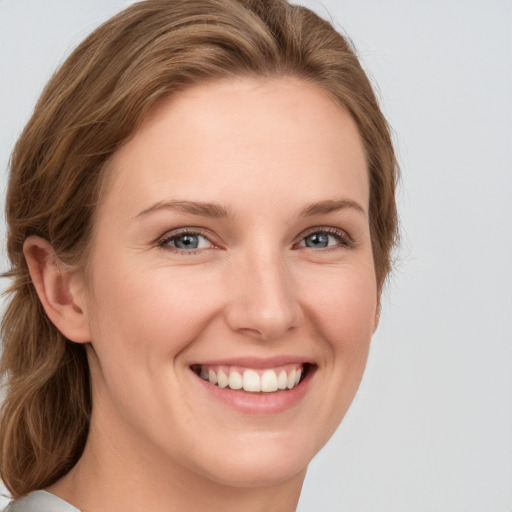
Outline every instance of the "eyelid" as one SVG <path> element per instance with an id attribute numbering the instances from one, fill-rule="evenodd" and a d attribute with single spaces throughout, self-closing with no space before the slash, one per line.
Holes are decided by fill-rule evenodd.
<path id="1" fill-rule="evenodd" d="M 209 249 L 219 248 L 219 245 L 212 240 L 212 236 L 210 232 L 202 228 L 194 227 L 183 227 L 172 230 L 166 231 L 163 235 L 159 237 L 155 243 L 156 246 L 171 252 L 182 254 L 194 254 Z M 334 236 L 339 240 L 339 244 L 334 246 L 328 247 L 321 249 L 305 248 L 316 251 L 320 250 L 324 251 L 335 250 L 341 248 L 354 248 L 355 242 L 346 230 L 340 228 L 325 226 L 315 226 L 308 229 L 300 234 L 297 241 L 293 244 L 293 248 L 305 246 L 298 246 L 308 236 L 315 233 L 325 233 Z M 197 235 L 206 238 L 213 247 L 196 249 L 184 250 L 166 244 L 171 240 L 184 234 Z"/>
<path id="2" fill-rule="evenodd" d="M 212 240 L 211 234 L 208 231 L 201 228 L 191 227 L 184 227 L 182 228 L 178 228 L 174 230 L 167 231 L 164 235 L 160 236 L 156 242 L 156 246 L 160 248 L 174 253 L 185 254 L 194 254 L 201 251 L 219 247 Z M 192 249 L 188 250 L 180 249 L 171 245 L 166 245 L 169 241 L 182 235 L 189 235 L 202 236 L 213 246 L 208 248 Z"/>
<path id="3" fill-rule="evenodd" d="M 354 247 L 355 243 L 353 239 L 346 230 L 339 228 L 324 226 L 316 226 L 306 230 L 301 234 L 299 240 L 293 246 L 298 246 L 307 237 L 312 234 L 319 233 L 325 233 L 336 237 L 340 241 L 340 245 L 338 245 L 321 249 L 313 249 L 316 251 L 320 250 L 324 251 L 336 249 L 340 249 L 340 246 L 346 248 L 350 248 Z M 312 249 L 307 247 L 305 249 Z"/>

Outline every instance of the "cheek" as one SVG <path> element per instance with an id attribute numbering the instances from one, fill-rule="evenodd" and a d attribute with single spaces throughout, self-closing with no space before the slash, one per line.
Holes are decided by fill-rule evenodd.
<path id="1" fill-rule="evenodd" d="M 112 351 L 117 351 L 117 358 L 121 352 L 127 357 L 132 356 L 140 365 L 141 359 L 150 359 L 153 354 L 161 354 L 175 355 L 183 349 L 196 337 L 215 314 L 215 304 L 221 303 L 214 287 L 204 285 L 211 282 L 207 274 L 191 269 L 156 268 L 150 270 L 142 268 L 135 264 L 127 264 L 123 266 L 103 265 L 94 277 L 93 285 L 94 295 L 92 299 L 94 309 L 92 330 L 94 339 L 99 345 L 108 332 L 108 345 Z"/>
<path id="2" fill-rule="evenodd" d="M 353 399 L 361 380 L 366 364 L 371 338 L 375 329 L 377 306 L 377 294 L 373 267 L 369 265 L 361 267 L 349 267 L 334 269 L 329 276 L 325 275 L 323 280 L 316 279 L 315 293 L 311 293 L 310 306 L 310 317 L 314 319 L 315 337 L 324 345 L 325 366 L 332 378 L 324 391 L 326 400 L 330 402 L 331 417 L 325 424 L 330 426 L 330 433 L 338 425 Z"/>
<path id="3" fill-rule="evenodd" d="M 310 291 L 309 296 L 308 307 L 312 310 L 311 317 L 316 319 L 316 325 L 322 334 L 322 338 L 327 341 L 335 355 L 347 357 L 367 351 L 368 345 L 375 328 L 377 305 L 377 294 L 373 267 L 367 265 L 360 269 L 347 267 L 333 270 L 329 273 L 325 274 L 322 279 L 316 278 L 305 284 Z"/>
<path id="4" fill-rule="evenodd" d="M 195 273 L 161 267 L 149 270 L 136 265 L 105 265 L 97 270 L 92 284 L 94 292 L 91 300 L 95 306 L 91 324 L 92 342 L 96 357 L 90 361 L 97 409 L 104 413 L 109 407 L 116 422 L 120 417 L 138 431 L 146 431 L 145 425 L 150 417 L 156 429 L 164 418 L 173 418 L 176 413 L 187 409 L 187 404 L 180 404 L 180 398 L 170 400 L 169 396 L 180 397 L 181 392 L 177 375 L 183 371 L 179 364 L 181 354 L 200 336 L 215 314 L 212 310 L 211 296 L 198 286 L 202 279 Z"/>

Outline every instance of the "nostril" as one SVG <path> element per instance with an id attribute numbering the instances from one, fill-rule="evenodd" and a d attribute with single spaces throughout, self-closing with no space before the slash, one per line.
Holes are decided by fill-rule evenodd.
<path id="1" fill-rule="evenodd" d="M 254 328 L 249 328 L 244 327 L 237 329 L 237 331 L 243 334 L 250 336 L 262 337 L 263 333 L 259 330 Z"/>

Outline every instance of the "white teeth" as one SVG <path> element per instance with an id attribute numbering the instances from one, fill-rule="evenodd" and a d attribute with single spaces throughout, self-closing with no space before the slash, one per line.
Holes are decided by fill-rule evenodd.
<path id="1" fill-rule="evenodd" d="M 201 378 L 221 388 L 229 387 L 230 389 L 256 393 L 260 392 L 269 393 L 281 390 L 292 389 L 298 385 L 302 376 L 303 368 L 295 368 L 290 365 L 286 368 L 261 370 L 249 369 L 242 371 L 227 367 L 217 369 L 202 367 L 198 373 Z"/>
<path id="2" fill-rule="evenodd" d="M 225 388 L 227 387 L 229 383 L 229 379 L 222 369 L 220 370 L 219 371 L 217 376 L 218 380 L 218 384 L 221 388 Z"/>
<path id="3" fill-rule="evenodd" d="M 277 390 L 278 388 L 277 382 L 277 378 L 274 370 L 266 370 L 263 374 L 261 378 L 261 391 L 266 392 L 272 392 Z"/>
<path id="4" fill-rule="evenodd" d="M 287 381 L 287 387 L 288 389 L 292 389 L 295 385 L 296 375 L 296 370 L 294 369 L 288 374 Z"/>
<path id="5" fill-rule="evenodd" d="M 259 392 L 261 389 L 260 378 L 257 372 L 253 370 L 245 370 L 243 376 L 243 390 L 251 392 Z"/>
<path id="6" fill-rule="evenodd" d="M 229 375 L 229 387 L 232 389 L 237 390 L 242 388 L 243 386 L 243 380 L 241 374 L 236 371 L 231 371 Z"/>
<path id="7" fill-rule="evenodd" d="M 278 389 L 283 390 L 287 388 L 287 375 L 285 370 L 281 370 L 281 372 L 279 374 L 277 381 L 277 385 Z"/>

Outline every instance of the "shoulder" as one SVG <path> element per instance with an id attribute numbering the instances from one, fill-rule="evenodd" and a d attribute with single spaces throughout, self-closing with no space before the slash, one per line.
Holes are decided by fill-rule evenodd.
<path id="1" fill-rule="evenodd" d="M 40 490 L 38 491 L 34 491 L 25 496 L 18 499 L 10 503 L 2 512 L 80 512 L 78 509 L 56 496 L 45 491 Z"/>

